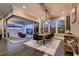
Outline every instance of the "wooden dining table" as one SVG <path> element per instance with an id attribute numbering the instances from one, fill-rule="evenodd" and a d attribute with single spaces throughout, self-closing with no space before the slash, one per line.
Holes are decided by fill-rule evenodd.
<path id="1" fill-rule="evenodd" d="M 42 36 L 43 36 L 43 43 L 45 46 L 45 36 L 50 34 L 52 33 L 40 33 L 37 35 Z"/>
<path id="2" fill-rule="evenodd" d="M 37 35 L 45 36 L 50 34 L 52 33 L 40 33 Z"/>

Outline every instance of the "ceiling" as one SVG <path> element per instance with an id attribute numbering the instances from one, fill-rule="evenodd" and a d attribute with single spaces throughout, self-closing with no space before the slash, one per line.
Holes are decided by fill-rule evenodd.
<path id="1" fill-rule="evenodd" d="M 48 14 L 48 16 L 50 16 L 50 17 L 59 17 L 59 16 L 66 16 L 69 15 L 70 12 L 72 8 L 72 3 L 44 3 L 42 5 L 38 3 L 15 3 L 15 4 L 12 4 L 10 3 L 10 4 L 7 4 L 7 3 L 3 4 L 0 3 L 0 17 L 4 16 L 6 14 L 13 8 L 14 5 L 16 7 L 24 11 L 23 12 L 38 18 L 37 17 L 40 18 L 46 15 L 46 11 L 45 11 L 46 8 L 48 10 L 47 14 Z M 25 22 L 26 21 L 27 22 L 26 18 L 25 20 L 23 20 L 19 18 L 19 20 L 17 20 L 17 17 L 14 17 L 10 19 L 13 20 L 14 22 L 16 21 L 16 22 L 21 23 L 21 22 Z M 25 6 L 25 8 L 22 7 Z M 13 20 L 14 18 L 15 20 Z M 16 19 L 15 18 L 16 18 Z"/>
<path id="2" fill-rule="evenodd" d="M 10 4 L 4 3 L 6 4 L 0 3 L 0 18 L 7 14 L 12 8 L 12 4 Z"/>
<path id="3" fill-rule="evenodd" d="M 72 4 L 70 3 L 46 3 L 42 5 L 41 5 L 38 3 L 29 3 L 25 4 L 14 4 L 14 6 L 20 9 L 24 10 L 24 12 L 36 17 L 41 18 L 43 16 L 45 16 L 46 12 L 45 14 L 45 9 L 47 9 L 49 13 L 48 15 L 51 15 L 51 17 L 62 16 L 67 16 L 70 12 L 72 8 Z M 22 6 L 25 6 L 27 8 L 22 8 Z M 41 7 L 44 5 L 46 7 Z M 63 12 L 64 12 L 64 13 L 63 14 Z"/>
<path id="4" fill-rule="evenodd" d="M 14 4 L 14 6 L 24 11 L 24 13 L 30 14 L 32 16 L 40 18 L 41 17 L 45 15 L 45 12 L 38 3 L 28 3 L 24 4 L 25 3 L 21 4 Z M 23 8 L 24 5 L 26 8 Z"/>
<path id="5" fill-rule="evenodd" d="M 16 16 L 14 16 L 8 20 L 8 23 L 12 23 L 23 24 L 33 24 L 33 21 L 28 19 L 23 18 Z"/>
<path id="6" fill-rule="evenodd" d="M 44 4 L 48 7 L 47 8 L 52 16 L 67 16 L 70 12 L 72 8 L 72 4 L 64 3 L 56 3 L 52 4 L 53 3 L 49 4 Z M 64 13 L 63 14 L 63 12 L 64 12 Z"/>
<path id="7" fill-rule="evenodd" d="M 41 7 L 39 3 L 22 3 L 24 4 L 20 3 L 13 4 L 9 3 L 11 4 L 7 3 L 9 4 L 6 3 L 2 4 L 1 2 L 0 4 L 0 17 L 4 16 L 5 14 L 9 12 L 10 9 L 11 11 L 12 7 L 13 6 L 14 6 L 22 10 L 24 10 L 24 12 L 29 14 L 35 17 L 39 17 L 39 18 L 45 15 L 45 13 L 44 9 L 46 8 L 49 12 L 52 17 L 55 16 L 64 16 L 68 15 L 72 8 L 72 4 L 70 3 L 47 3 L 43 4 L 47 7 L 42 8 L 42 5 Z M 27 8 L 22 8 L 22 6 L 25 6 Z M 65 14 L 62 13 L 63 11 L 64 13 Z"/>

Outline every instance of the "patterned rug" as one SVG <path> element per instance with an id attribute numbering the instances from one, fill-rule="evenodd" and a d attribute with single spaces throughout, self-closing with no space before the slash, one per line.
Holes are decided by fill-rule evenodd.
<path id="1" fill-rule="evenodd" d="M 36 40 L 31 40 L 27 42 L 24 43 L 24 44 L 34 48 L 41 51 L 45 52 L 46 54 L 53 55 L 54 56 L 58 47 L 59 47 L 61 40 L 53 39 L 51 40 L 53 41 L 48 42 L 44 45 L 43 46 L 42 41 L 40 44 L 35 41 Z"/>

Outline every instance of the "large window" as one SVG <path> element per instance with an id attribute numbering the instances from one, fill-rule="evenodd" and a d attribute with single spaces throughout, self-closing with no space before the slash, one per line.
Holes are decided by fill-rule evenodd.
<path id="1" fill-rule="evenodd" d="M 18 32 L 23 32 L 23 25 L 21 24 L 14 24 L 8 23 L 7 27 L 8 25 L 7 30 L 7 31 L 9 34 L 9 36 L 14 37 L 18 37 Z"/>
<path id="2" fill-rule="evenodd" d="M 26 29 L 26 34 L 28 34 L 32 35 L 33 33 L 33 24 L 29 24 L 25 25 Z"/>
<path id="3" fill-rule="evenodd" d="M 65 21 L 63 20 L 58 20 L 58 33 L 65 33 Z"/>
<path id="4" fill-rule="evenodd" d="M 34 33 L 39 33 L 39 23 L 38 22 L 34 22 Z"/>
<path id="5" fill-rule="evenodd" d="M 8 28 L 23 28 L 23 26 L 19 24 L 8 24 Z"/>
<path id="6" fill-rule="evenodd" d="M 56 28 L 56 21 L 52 20 L 50 22 L 50 32 L 51 32 L 55 33 L 56 31 L 55 32 Z"/>
<path id="7" fill-rule="evenodd" d="M 65 20 L 60 20 L 54 21 L 56 20 L 51 20 L 50 23 L 50 32 L 56 33 L 56 29 L 57 27 L 57 32 L 60 33 L 65 33 Z M 56 24 L 57 22 L 57 26 Z"/>
<path id="8" fill-rule="evenodd" d="M 49 26 L 48 28 L 49 24 L 50 24 L 50 32 L 55 33 L 65 33 L 65 21 L 67 20 L 62 20 L 64 19 L 60 20 L 50 20 L 50 23 L 48 23 L 49 22 L 44 21 L 46 22 L 42 22 L 41 27 L 41 32 L 43 33 L 44 32 L 48 32 L 49 30 Z M 34 22 L 34 33 L 39 33 L 39 23 L 38 22 Z"/>

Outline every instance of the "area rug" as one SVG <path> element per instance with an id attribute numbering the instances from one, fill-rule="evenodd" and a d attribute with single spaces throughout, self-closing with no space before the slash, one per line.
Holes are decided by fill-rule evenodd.
<path id="1" fill-rule="evenodd" d="M 46 54 L 53 55 L 54 56 L 59 45 L 61 41 L 62 40 L 53 39 L 51 42 L 44 44 L 46 45 L 41 44 L 43 45 L 39 45 L 35 40 L 31 40 L 27 42 L 24 43 L 24 44 L 34 48 L 41 51 L 45 52 Z"/>

